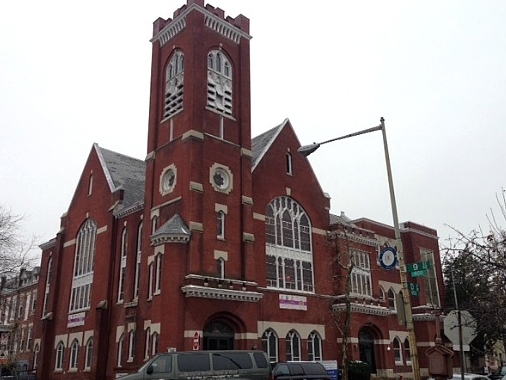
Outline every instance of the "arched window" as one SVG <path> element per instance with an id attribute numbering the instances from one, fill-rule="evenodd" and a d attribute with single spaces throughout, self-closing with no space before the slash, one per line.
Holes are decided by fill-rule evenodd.
<path id="1" fill-rule="evenodd" d="M 79 231 L 76 241 L 76 245 L 72 289 L 70 305 L 70 312 L 86 309 L 90 307 L 91 293 L 91 289 L 93 281 L 93 274 L 96 243 L 97 227 L 95 222 L 88 218 Z"/>
<path id="2" fill-rule="evenodd" d="M 124 338 L 124 334 L 122 334 L 119 339 L 118 341 L 117 350 L 118 348 L 117 355 L 117 367 L 121 367 L 122 366 L 123 356 L 122 357 L 123 353 Z"/>
<path id="3" fill-rule="evenodd" d="M 121 253 L 120 270 L 119 274 L 118 293 L 118 302 L 122 302 L 124 299 L 125 284 L 126 270 L 127 259 L 128 247 L 128 232 L 126 227 L 122 230 L 121 245 Z"/>
<path id="4" fill-rule="evenodd" d="M 145 338 L 145 359 L 147 359 L 150 357 L 151 341 L 151 330 L 149 327 L 146 329 Z"/>
<path id="5" fill-rule="evenodd" d="M 71 345 L 70 357 L 69 364 L 69 369 L 72 370 L 77 370 L 78 361 L 79 349 L 79 343 L 77 339 L 74 339 Z"/>
<path id="6" fill-rule="evenodd" d="M 52 263 L 53 259 L 51 257 L 48 261 L 46 273 L 45 292 L 44 297 L 43 310 L 43 314 L 44 316 L 47 312 L 47 306 L 49 301 L 50 287 L 50 282 Z"/>
<path id="7" fill-rule="evenodd" d="M 292 158 L 291 153 L 287 152 L 289 153 L 286 153 L 286 171 L 288 175 L 293 175 Z"/>
<path id="8" fill-rule="evenodd" d="M 262 338 L 262 350 L 267 354 L 270 363 L 278 363 L 278 338 L 276 334 L 272 329 L 268 329 L 263 333 Z"/>
<path id="9" fill-rule="evenodd" d="M 298 334 L 295 330 L 290 330 L 292 331 L 289 331 L 286 337 L 286 360 L 289 361 L 299 361 L 301 360 L 300 353 L 301 352 L 300 347 L 300 338 Z"/>
<path id="10" fill-rule="evenodd" d="M 56 350 L 55 369 L 60 371 L 63 370 L 64 349 L 64 343 L 61 341 L 60 341 L 57 346 Z"/>
<path id="11" fill-rule="evenodd" d="M 402 364 L 402 346 L 400 340 L 396 337 L 393 342 L 394 359 L 396 364 Z"/>
<path id="12" fill-rule="evenodd" d="M 157 332 L 153 332 L 152 337 L 152 349 L 151 354 L 154 355 L 158 353 L 158 349 L 159 335 Z"/>
<path id="13" fill-rule="evenodd" d="M 313 292 L 314 288 L 312 247 L 311 242 L 311 228 L 308 216 L 299 204 L 289 197 L 283 196 L 272 200 L 267 207 L 265 218 L 266 242 L 267 287 Z"/>
<path id="14" fill-rule="evenodd" d="M 308 354 L 308 360 L 311 361 L 315 361 L 322 360 L 322 343 L 320 335 L 316 332 L 314 331 L 309 334 L 307 342 Z"/>
<path id="15" fill-rule="evenodd" d="M 220 239 L 224 239 L 225 237 L 225 213 L 221 210 L 217 212 L 217 238 Z"/>
<path id="16" fill-rule="evenodd" d="M 156 215 L 152 217 L 151 222 L 151 234 L 154 234 L 156 232 L 158 225 L 158 215 L 157 217 Z"/>
<path id="17" fill-rule="evenodd" d="M 34 347 L 33 365 L 33 369 L 36 369 L 38 365 L 39 357 L 40 348 L 39 344 L 36 344 Z"/>
<path id="18" fill-rule="evenodd" d="M 380 301 L 385 301 L 385 292 L 383 288 L 383 287 L 380 286 L 379 289 L 379 297 Z"/>
<path id="19" fill-rule="evenodd" d="M 221 257 L 220 257 L 216 260 L 217 266 L 218 277 L 221 279 L 224 279 L 225 277 L 225 260 Z"/>
<path id="20" fill-rule="evenodd" d="M 93 355 L 93 337 L 90 337 L 87 342 L 85 348 L 85 369 L 90 369 L 91 367 Z"/>
<path id="21" fill-rule="evenodd" d="M 388 305 L 390 310 L 396 310 L 395 299 L 395 294 L 393 290 L 391 289 L 389 289 L 388 294 Z"/>
<path id="22" fill-rule="evenodd" d="M 161 253 L 158 253 L 156 257 L 156 269 L 155 288 L 155 294 L 157 294 L 162 291 L 161 290 L 162 272 L 162 257 L 163 257 Z"/>
<path id="23" fill-rule="evenodd" d="M 166 68 L 165 79 L 165 86 L 164 111 L 163 117 L 166 118 L 171 116 L 183 109 L 184 75 L 184 55 L 181 50 L 176 50 L 169 61 L 169 63 Z"/>
<path id="24" fill-rule="evenodd" d="M 151 300 L 153 295 L 154 273 L 154 263 L 152 262 L 150 262 L 148 266 L 149 279 L 148 282 L 148 301 L 150 298 Z"/>
<path id="25" fill-rule="evenodd" d="M 232 115 L 232 94 L 233 90 L 232 79 L 232 70 L 231 65 L 227 57 L 219 50 L 211 50 L 208 55 L 208 69 L 207 102 L 207 106 L 212 109 L 228 115 Z"/>
<path id="26" fill-rule="evenodd" d="M 128 356 L 128 360 L 131 361 L 132 361 L 135 355 L 135 330 L 131 330 L 129 333 L 129 339 Z"/>
<path id="27" fill-rule="evenodd" d="M 137 238 L 136 255 L 135 279 L 134 286 L 134 300 L 138 300 L 139 290 L 139 285 L 141 265 L 142 253 L 142 233 L 143 223 L 141 222 L 138 228 Z"/>
<path id="28" fill-rule="evenodd" d="M 404 342 L 404 355 L 406 362 L 406 364 L 411 364 L 411 354 L 409 338 L 406 338 Z"/>
<path id="29" fill-rule="evenodd" d="M 93 188 L 93 176 L 92 173 L 89 177 L 88 190 L 88 196 L 92 194 Z"/>

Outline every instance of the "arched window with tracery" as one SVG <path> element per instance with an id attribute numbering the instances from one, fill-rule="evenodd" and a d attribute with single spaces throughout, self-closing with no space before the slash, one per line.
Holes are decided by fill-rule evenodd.
<path id="1" fill-rule="evenodd" d="M 184 77 L 184 55 L 182 51 L 176 50 L 173 54 L 166 68 L 165 77 L 165 86 L 164 109 L 163 117 L 167 118 L 173 115 L 183 109 Z"/>
<path id="2" fill-rule="evenodd" d="M 399 339 L 396 337 L 393 342 L 394 359 L 396 364 L 401 364 L 403 360 L 402 357 L 402 345 Z"/>
<path id="3" fill-rule="evenodd" d="M 70 355 L 69 364 L 69 369 L 72 370 L 77 370 L 78 361 L 79 353 L 79 343 L 77 339 L 74 339 L 71 345 Z"/>
<path id="4" fill-rule="evenodd" d="M 87 342 L 85 348 L 85 369 L 90 369 L 91 367 L 92 360 L 93 356 L 93 337 L 90 337 Z"/>
<path id="5" fill-rule="evenodd" d="M 314 288 L 313 259 L 311 237 L 311 227 L 309 219 L 306 213 L 300 205 L 290 197 L 284 196 L 273 199 L 267 207 L 265 218 L 266 240 L 267 287 L 313 292 Z"/>
<path id="6" fill-rule="evenodd" d="M 391 289 L 389 289 L 387 294 L 388 296 L 388 305 L 390 310 L 396 310 L 395 299 L 395 294 L 393 290 Z"/>
<path id="7" fill-rule="evenodd" d="M 270 363 L 278 363 L 278 337 L 276 333 L 271 329 L 267 329 L 262 336 L 262 350 L 267 354 Z"/>
<path id="8" fill-rule="evenodd" d="M 292 331 L 289 331 L 286 337 L 286 360 L 289 361 L 299 361 L 301 360 L 300 351 L 301 353 L 300 344 L 300 339 L 299 334 L 294 330 L 290 330 Z"/>
<path id="9" fill-rule="evenodd" d="M 76 245 L 72 286 L 72 290 L 70 304 L 70 312 L 86 309 L 90 307 L 91 291 L 93 280 L 94 261 L 96 245 L 97 226 L 93 220 L 87 219 L 79 231 L 76 241 Z"/>
<path id="10" fill-rule="evenodd" d="M 406 364 L 411 364 L 411 352 L 409 338 L 406 338 L 404 342 L 404 355 L 406 362 Z"/>
<path id="11" fill-rule="evenodd" d="M 63 370 L 64 351 L 65 349 L 64 343 L 61 341 L 60 341 L 57 346 L 56 350 L 55 365 L 55 370 L 59 371 Z"/>
<path id="12" fill-rule="evenodd" d="M 232 80 L 232 70 L 231 63 L 221 50 L 211 50 L 208 55 L 208 74 L 207 97 L 207 106 L 212 109 L 228 115 L 232 115 L 232 95 L 233 91 Z"/>
<path id="13" fill-rule="evenodd" d="M 309 334 L 307 342 L 308 356 L 308 360 L 311 361 L 315 361 L 322 360 L 322 341 L 320 335 L 315 331 L 314 331 Z"/>

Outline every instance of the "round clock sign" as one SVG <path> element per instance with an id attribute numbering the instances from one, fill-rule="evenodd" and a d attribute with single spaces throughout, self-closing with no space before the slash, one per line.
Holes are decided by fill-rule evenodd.
<path id="1" fill-rule="evenodd" d="M 381 250 L 379 258 L 380 264 L 383 268 L 389 270 L 394 268 L 397 264 L 397 254 L 395 248 L 391 247 L 386 247 Z"/>

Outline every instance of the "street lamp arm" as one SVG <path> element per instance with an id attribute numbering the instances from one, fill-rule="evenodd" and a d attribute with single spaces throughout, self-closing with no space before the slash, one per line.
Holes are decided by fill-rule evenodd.
<path id="1" fill-rule="evenodd" d="M 405 310 L 406 329 L 407 329 L 410 346 L 410 353 L 414 380 L 420 380 L 420 372 L 418 358 L 417 346 L 414 327 L 410 297 L 407 279 L 406 266 L 404 260 L 400 230 L 391 169 L 384 118 L 382 117 L 378 126 L 328 140 L 323 142 L 310 144 L 299 148 L 298 152 L 305 157 L 317 150 L 322 145 L 331 142 L 348 138 L 375 131 L 381 130 L 382 132 L 384 147 L 384 151 L 390 195 L 392 213 L 395 236 L 397 248 L 397 256 L 399 264 L 399 273 Z"/>
<path id="2" fill-rule="evenodd" d="M 383 124 L 370 128 L 356 132 L 346 135 L 331 139 L 323 142 L 310 144 L 309 145 L 301 146 L 298 150 L 299 153 L 305 157 L 309 156 L 311 154 L 318 149 L 321 145 L 335 141 L 344 139 L 376 131 L 383 129 Z"/>

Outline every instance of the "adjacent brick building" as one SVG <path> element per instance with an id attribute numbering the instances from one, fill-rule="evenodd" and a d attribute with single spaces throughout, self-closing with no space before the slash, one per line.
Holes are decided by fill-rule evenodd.
<path id="1" fill-rule="evenodd" d="M 13 368 L 14 369 L 26 375 L 32 369 L 33 357 L 35 353 L 34 348 L 34 338 L 33 334 L 35 313 L 37 302 L 37 291 L 40 268 L 36 267 L 30 270 L 22 268 L 17 276 L 10 278 L 5 277 L 1 278 L 0 295 L 0 367 L 4 369 L 5 374 L 9 374 Z"/>
<path id="2" fill-rule="evenodd" d="M 394 245 L 394 228 L 366 219 L 351 221 L 344 215 L 330 215 L 330 199 L 320 186 L 308 160 L 297 153 L 300 143 L 289 120 L 252 139 L 251 135 L 249 19 L 241 15 L 233 18 L 201 0 L 189 0 L 169 18 L 154 21 L 147 155 L 143 161 L 93 145 L 67 212 L 61 217 L 61 227 L 55 238 L 43 244 L 35 341 L 38 353 L 32 363 L 39 379 L 111 379 L 139 368 L 154 353 L 174 348 L 178 350 L 239 349 L 264 348 L 273 362 L 288 360 L 340 360 L 344 297 L 342 284 L 348 272 L 342 266 L 353 260 L 351 299 L 352 322 L 348 348 L 352 359 L 370 361 L 376 376 L 390 377 L 411 372 L 406 328 L 399 323 L 395 300 L 401 289 L 398 269 L 384 270 L 377 261 L 382 247 Z M 439 307 L 442 287 L 437 231 L 409 222 L 401 227 L 406 262 L 429 261 L 433 264 L 424 280 L 419 280 L 420 294 L 412 300 L 421 371 L 428 374 L 424 350 L 434 344 L 436 333 L 432 310 Z"/>

